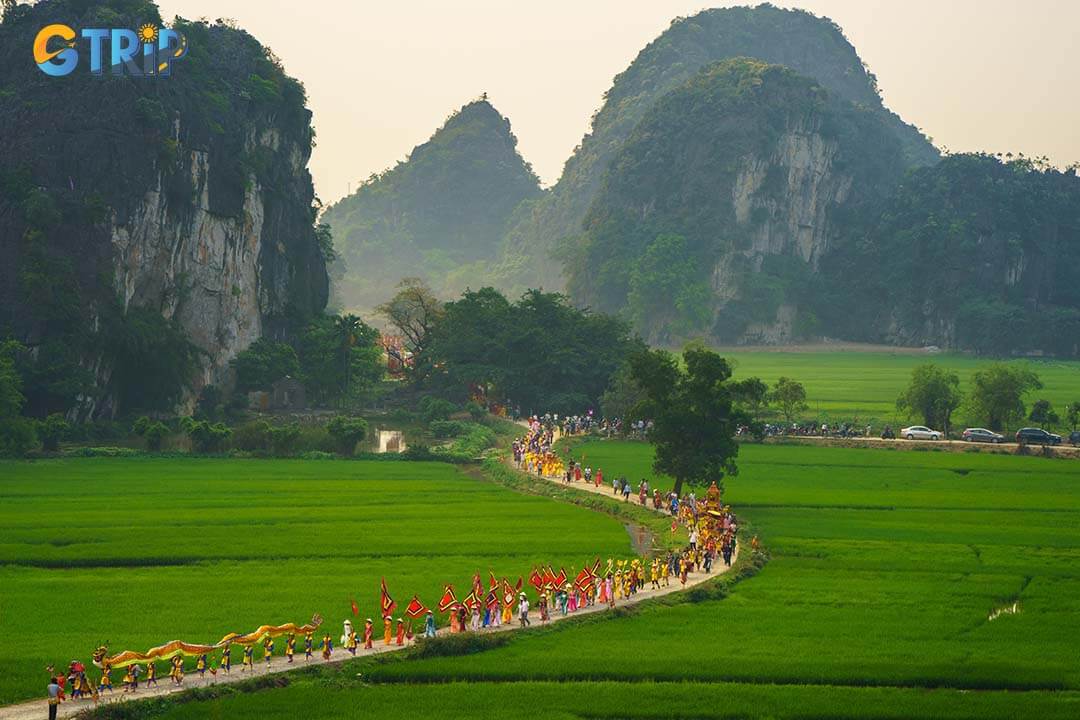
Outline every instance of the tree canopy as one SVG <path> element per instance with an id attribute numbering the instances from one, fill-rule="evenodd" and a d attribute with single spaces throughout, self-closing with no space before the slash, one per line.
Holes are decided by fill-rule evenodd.
<path id="1" fill-rule="evenodd" d="M 684 352 L 682 358 L 685 369 L 680 366 L 675 356 L 661 350 L 637 353 L 630 358 L 631 373 L 646 397 L 634 412 L 639 417 L 652 419 L 653 425 L 648 438 L 655 448 L 654 471 L 675 478 L 674 492 L 681 495 L 683 484 L 705 485 L 715 481 L 720 484 L 724 475 L 737 473 L 735 461 L 738 449 L 734 434 L 743 417 L 733 407 L 729 380 L 732 372 L 728 362 L 714 352 L 703 348 L 691 348 Z"/>
<path id="2" fill-rule="evenodd" d="M 976 371 L 972 377 L 972 387 L 969 400 L 973 416 L 985 421 L 989 429 L 999 431 L 1010 426 L 1025 415 L 1024 397 L 1029 391 L 1042 388 L 1042 384 L 1036 373 L 1026 368 L 999 363 Z"/>
<path id="3" fill-rule="evenodd" d="M 924 364 L 914 368 L 910 383 L 897 400 L 897 408 L 901 411 L 907 411 L 919 415 L 927 427 L 943 429 L 947 433 L 949 429 L 952 414 L 960 404 L 962 397 L 959 387 L 959 377 L 956 372 L 949 371 L 932 364 Z"/>

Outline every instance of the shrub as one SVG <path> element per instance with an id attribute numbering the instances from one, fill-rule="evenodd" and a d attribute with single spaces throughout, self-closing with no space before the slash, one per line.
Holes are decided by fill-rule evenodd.
<path id="1" fill-rule="evenodd" d="M 271 427 L 269 423 L 264 420 L 254 420 L 238 426 L 234 431 L 232 439 L 233 447 L 240 450 L 250 452 L 268 451 L 270 449 Z"/>
<path id="2" fill-rule="evenodd" d="M 326 428 L 335 441 L 337 451 L 343 456 L 353 456 L 357 443 L 366 437 L 368 429 L 368 423 L 363 418 L 336 416 L 330 420 Z"/>
<path id="3" fill-rule="evenodd" d="M 155 421 L 148 426 L 142 434 L 146 442 L 147 449 L 154 451 L 160 451 L 162 447 L 164 439 L 169 433 L 168 427 L 163 423 L 159 421 Z"/>
<path id="4" fill-rule="evenodd" d="M 467 404 L 466 408 L 473 421 L 479 422 L 485 418 L 487 414 L 487 411 L 485 407 L 476 401 L 471 401 Z"/>
<path id="5" fill-rule="evenodd" d="M 0 456 L 7 457 L 23 457 L 37 442 L 34 421 L 20 417 L 12 417 L 0 420 Z"/>
<path id="6" fill-rule="evenodd" d="M 296 450 L 306 453 L 315 452 L 329 454 L 333 454 L 336 450 L 336 443 L 334 439 L 324 426 L 302 426 L 300 430 L 300 435 L 296 444 Z"/>
<path id="7" fill-rule="evenodd" d="M 459 436 L 466 432 L 468 426 L 463 422 L 451 420 L 437 420 L 430 423 L 429 428 L 433 436 L 437 438 L 454 438 Z"/>
<path id="8" fill-rule="evenodd" d="M 298 423 L 294 422 L 285 425 L 277 426 L 272 426 L 270 430 L 270 443 L 272 451 L 275 455 L 283 456 L 291 454 L 295 449 L 301 434 L 301 429 Z"/>
<path id="9" fill-rule="evenodd" d="M 221 452 L 233 431 L 222 423 L 211 423 L 205 420 L 195 420 L 190 417 L 185 417 L 181 422 L 181 428 L 190 438 L 193 451 L 203 453 Z"/>
<path id="10" fill-rule="evenodd" d="M 60 441 L 69 435 L 70 430 L 70 426 L 62 414 L 58 413 L 52 413 L 45 420 L 38 423 L 38 435 L 41 441 L 43 450 L 50 452 L 54 452 L 58 450 Z"/>
<path id="11" fill-rule="evenodd" d="M 453 403 L 444 399 L 433 396 L 425 396 L 420 400 L 418 405 L 421 416 L 425 422 L 430 423 L 437 420 L 446 420 L 454 413 L 457 408 Z"/>

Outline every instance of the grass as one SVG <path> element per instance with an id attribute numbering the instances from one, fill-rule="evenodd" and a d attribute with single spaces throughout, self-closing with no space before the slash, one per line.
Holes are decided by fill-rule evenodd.
<path id="1" fill-rule="evenodd" d="M 579 563 L 600 554 L 628 554 L 629 538 L 621 523 L 583 508 L 522 495 L 440 463 L 159 458 L 93 459 L 0 463 L 0 664 L 0 705 L 40 695 L 46 664 L 87 656 L 100 643 L 108 641 L 112 650 L 141 650 L 174 639 L 212 643 L 229 631 L 245 632 L 263 623 L 304 622 L 319 612 L 334 638 L 356 597 L 363 617 L 377 613 L 379 578 L 383 576 L 402 609 L 415 591 L 427 603 L 436 603 L 446 581 L 464 588 L 476 570 L 517 578 L 540 562 Z"/>
<path id="2" fill-rule="evenodd" d="M 736 377 L 758 376 L 771 385 L 782 375 L 801 381 L 806 388 L 809 407 L 806 416 L 831 421 L 847 421 L 857 417 L 864 422 L 906 424 L 908 419 L 896 413 L 895 401 L 909 382 L 913 368 L 923 363 L 933 363 L 956 372 L 960 376 L 962 390 L 969 390 L 972 372 L 996 361 L 955 354 L 924 354 L 873 352 L 759 352 L 725 349 L 722 354 L 734 362 Z M 1032 393 L 1028 403 L 1039 398 L 1047 398 L 1062 417 L 1066 405 L 1080 400 L 1080 362 L 1072 361 L 1031 359 L 1012 361 L 1027 366 L 1038 374 L 1045 388 Z M 964 413 L 960 412 L 957 419 L 964 419 Z"/>
<path id="3" fill-rule="evenodd" d="M 758 574 L 737 584 L 724 599 L 686 597 L 606 618 L 512 636 L 505 644 L 464 657 L 397 658 L 345 666 L 336 674 L 293 678 L 291 686 L 246 697 L 230 694 L 206 703 L 163 706 L 163 717 L 285 717 L 317 704 L 325 717 L 348 717 L 355 703 L 381 717 L 473 717 L 490 711 L 506 717 L 673 718 L 694 717 L 902 718 L 911 717 L 974 718 L 1075 717 L 1080 709 L 1080 671 L 1075 662 L 1080 629 L 1080 463 L 1039 458 L 945 453 L 904 453 L 825 447 L 751 445 L 741 448 L 739 476 L 727 479 L 727 499 L 752 522 L 773 558 Z M 575 449 L 606 473 L 652 478 L 648 445 L 593 441 Z M 991 610 L 1018 601 L 1021 612 L 990 620 Z"/>

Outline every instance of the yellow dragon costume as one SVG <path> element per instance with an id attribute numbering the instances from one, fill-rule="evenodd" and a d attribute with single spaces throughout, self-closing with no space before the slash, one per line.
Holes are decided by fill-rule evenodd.
<path id="1" fill-rule="evenodd" d="M 230 633 L 213 645 L 194 644 L 176 640 L 150 649 L 146 652 L 125 651 L 112 656 L 107 656 L 108 650 L 107 644 L 99 647 L 93 652 L 93 664 L 99 668 L 107 663 L 109 667 L 116 669 L 156 661 L 166 661 L 178 656 L 197 656 L 210 653 L 231 644 L 247 646 L 260 644 L 267 637 L 276 637 L 288 634 L 306 634 L 315 632 L 322 623 L 322 617 L 316 614 L 309 623 L 302 626 L 291 623 L 276 626 L 262 625 L 252 632 L 246 634 Z"/>

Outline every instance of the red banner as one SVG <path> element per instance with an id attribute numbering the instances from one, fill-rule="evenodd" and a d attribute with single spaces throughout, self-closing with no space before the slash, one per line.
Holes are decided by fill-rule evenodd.
<path id="1" fill-rule="evenodd" d="M 417 595 L 414 595 L 407 608 L 406 609 L 406 613 L 410 618 L 417 619 L 427 614 L 428 608 L 422 604 Z"/>
<path id="2" fill-rule="evenodd" d="M 439 602 L 438 608 L 440 612 L 448 612 L 454 605 L 458 604 L 457 598 L 452 585 L 446 585 L 445 587 L 444 594 Z"/>
<path id="3" fill-rule="evenodd" d="M 384 577 L 381 582 L 381 591 L 380 606 L 382 610 L 382 615 L 385 617 L 390 615 L 396 606 L 396 603 L 389 594 L 387 588 Z"/>
<path id="4" fill-rule="evenodd" d="M 355 599 L 351 599 L 351 608 L 353 615 L 359 615 L 359 607 L 357 602 Z"/>

